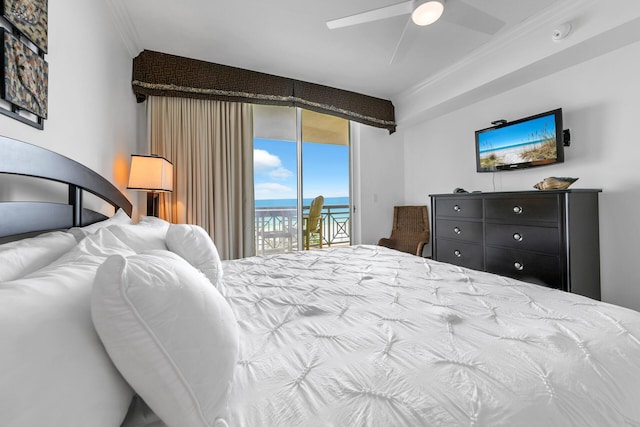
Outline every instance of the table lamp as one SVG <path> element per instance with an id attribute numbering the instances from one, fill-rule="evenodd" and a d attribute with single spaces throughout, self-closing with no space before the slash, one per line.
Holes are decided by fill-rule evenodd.
<path id="1" fill-rule="evenodd" d="M 160 192 L 171 192 L 173 189 L 173 164 L 163 157 L 152 155 L 132 155 L 128 188 L 129 189 L 147 192 L 147 215 L 158 216 L 158 201 Z"/>

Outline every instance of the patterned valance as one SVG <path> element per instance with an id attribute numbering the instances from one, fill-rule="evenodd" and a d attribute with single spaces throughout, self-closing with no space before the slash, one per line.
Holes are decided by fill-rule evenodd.
<path id="1" fill-rule="evenodd" d="M 388 129 L 391 134 L 396 130 L 394 107 L 391 101 L 339 89 L 248 70 L 146 50 L 133 59 L 132 87 L 138 102 L 142 102 L 149 96 L 182 97 L 274 105 L 296 106 L 318 112 L 329 114 L 376 127 Z"/>

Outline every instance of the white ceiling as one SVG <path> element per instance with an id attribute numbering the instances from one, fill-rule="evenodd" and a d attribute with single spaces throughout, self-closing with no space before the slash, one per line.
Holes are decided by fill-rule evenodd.
<path id="1" fill-rule="evenodd" d="M 137 55 L 142 49 L 153 50 L 308 81 L 388 99 L 393 98 L 461 61 L 484 45 L 502 42 L 552 6 L 572 0 L 464 0 L 470 4 L 498 18 L 506 23 L 500 31 L 492 36 L 452 24 L 443 19 L 428 27 L 410 26 L 395 60 L 389 64 L 395 48 L 409 17 L 402 16 L 346 28 L 329 30 L 325 21 L 397 3 L 402 0 L 237 0 L 108 0 L 116 18 L 116 23 L 132 55 Z M 447 0 L 445 11 L 454 9 L 457 0 Z"/>

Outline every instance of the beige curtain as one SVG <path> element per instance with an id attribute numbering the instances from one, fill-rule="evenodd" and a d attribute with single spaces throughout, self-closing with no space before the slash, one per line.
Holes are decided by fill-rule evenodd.
<path id="1" fill-rule="evenodd" d="M 251 104 L 170 97 L 149 97 L 147 107 L 148 129 L 151 153 L 166 157 L 174 166 L 174 192 L 161 195 L 159 209 L 160 217 L 174 223 L 188 223 L 200 225 L 208 231 L 223 259 L 234 259 L 254 255 L 254 238 L 253 161 L 253 129 Z"/>

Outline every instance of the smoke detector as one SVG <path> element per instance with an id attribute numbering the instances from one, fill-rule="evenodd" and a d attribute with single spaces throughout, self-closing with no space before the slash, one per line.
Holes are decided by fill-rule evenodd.
<path id="1" fill-rule="evenodd" d="M 567 22 L 562 24 L 552 31 L 552 40 L 557 42 L 561 40 L 562 40 L 568 36 L 572 29 L 572 27 L 571 23 Z"/>

